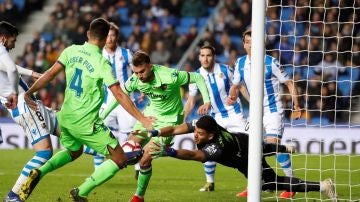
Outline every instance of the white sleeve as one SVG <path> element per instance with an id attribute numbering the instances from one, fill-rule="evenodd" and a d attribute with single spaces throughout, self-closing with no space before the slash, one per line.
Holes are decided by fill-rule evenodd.
<path id="1" fill-rule="evenodd" d="M 239 85 L 240 83 L 240 79 L 239 64 L 239 59 L 237 59 L 234 65 L 234 72 L 232 82 L 233 85 Z"/>
<path id="2" fill-rule="evenodd" d="M 280 82 L 280 83 L 284 83 L 289 80 L 288 74 L 286 72 L 283 67 L 280 66 L 279 62 L 275 59 L 273 59 L 272 64 L 272 71 L 273 73 Z"/>
<path id="3" fill-rule="evenodd" d="M 18 71 L 20 75 L 31 76 L 32 76 L 33 71 L 29 69 L 24 68 L 20 66 L 16 65 Z"/>
<path id="4" fill-rule="evenodd" d="M 9 80 L 11 84 L 10 89 L 11 87 L 11 92 L 17 93 L 17 94 L 19 93 L 18 88 L 19 80 L 19 76 L 18 71 L 15 64 L 8 53 L 7 52 L 0 55 L 0 57 L 1 62 L 2 62 L 6 68 L 7 75 Z"/>
<path id="5" fill-rule="evenodd" d="M 196 96 L 198 91 L 198 87 L 197 87 L 196 83 L 193 83 L 189 84 L 189 96 Z"/>

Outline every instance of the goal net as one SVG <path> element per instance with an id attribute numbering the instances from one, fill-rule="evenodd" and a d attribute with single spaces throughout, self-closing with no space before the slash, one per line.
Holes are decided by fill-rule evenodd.
<path id="1" fill-rule="evenodd" d="M 308 1 L 298 0 L 268 0 L 267 4 L 266 33 L 266 53 L 279 59 L 281 65 L 293 80 L 297 87 L 302 110 L 302 117 L 297 120 L 293 119 L 293 100 L 286 87 L 281 92 L 285 109 L 286 125 L 283 138 L 283 143 L 292 143 L 299 151 L 291 157 L 294 175 L 305 180 L 314 181 L 321 181 L 329 177 L 334 181 L 339 201 L 356 201 L 360 200 L 360 85 L 360 1 L 354 0 L 312 0 Z M 298 201 L 328 200 L 325 196 L 315 192 L 303 193 L 298 193 L 293 200 Z M 278 194 L 263 194 L 263 200 L 279 200 Z M 278 163 L 273 162 L 277 172 L 282 174 L 282 169 Z"/>

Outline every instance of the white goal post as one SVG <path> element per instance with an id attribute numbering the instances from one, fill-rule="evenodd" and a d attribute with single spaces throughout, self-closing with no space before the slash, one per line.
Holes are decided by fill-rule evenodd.
<path id="1" fill-rule="evenodd" d="M 285 112 L 285 131 L 282 143 L 292 144 L 299 150 L 299 154 L 293 154 L 291 160 L 295 176 L 305 180 L 314 181 L 321 181 L 330 177 L 334 182 L 339 201 L 360 201 L 360 75 L 360 2 L 356 0 L 312 0 L 308 1 L 296 0 L 285 1 L 281 0 L 252 0 L 252 46 L 251 69 L 257 69 L 251 72 L 252 86 L 256 86 L 261 83 L 261 88 L 251 88 L 251 93 L 250 112 L 249 174 L 248 185 L 248 201 L 279 200 L 278 194 L 263 194 L 259 188 L 261 182 L 259 174 L 261 139 L 259 133 L 262 129 L 262 118 L 259 118 L 259 104 L 262 100 L 263 78 L 258 74 L 263 72 L 263 52 L 278 59 L 282 68 L 286 71 L 297 87 L 303 115 L 299 120 L 292 119 L 293 111 L 293 100 L 286 87 L 282 87 L 281 95 Z M 319 193 L 305 193 L 294 196 L 293 201 L 305 201 L 309 200 L 324 201 L 329 200 Z M 278 163 L 272 163 L 278 174 L 283 175 L 281 167 Z M 264 21 L 262 14 L 266 14 Z"/>

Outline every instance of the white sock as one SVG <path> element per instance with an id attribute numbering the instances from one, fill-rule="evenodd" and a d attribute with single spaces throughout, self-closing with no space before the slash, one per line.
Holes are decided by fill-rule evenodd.
<path id="1" fill-rule="evenodd" d="M 204 166 L 205 173 L 206 177 L 206 181 L 209 183 L 214 183 L 214 178 L 216 166 L 216 162 L 212 161 L 208 161 L 203 164 Z"/>

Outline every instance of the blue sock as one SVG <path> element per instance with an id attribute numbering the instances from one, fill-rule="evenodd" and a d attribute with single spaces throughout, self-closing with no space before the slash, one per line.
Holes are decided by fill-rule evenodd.
<path id="1" fill-rule="evenodd" d="M 291 177 L 293 176 L 293 171 L 292 171 L 290 155 L 285 153 L 278 153 L 276 157 L 278 162 L 282 168 L 286 176 Z"/>

